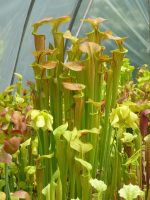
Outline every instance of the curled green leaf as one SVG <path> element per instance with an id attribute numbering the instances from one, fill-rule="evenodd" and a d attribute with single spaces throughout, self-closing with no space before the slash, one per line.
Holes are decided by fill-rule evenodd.
<path id="1" fill-rule="evenodd" d="M 90 24 L 92 24 L 90 25 L 94 28 L 97 28 L 98 30 L 99 25 L 106 20 L 106 19 L 100 17 L 96 18 L 87 18 L 81 21 L 86 22 Z"/>
<path id="2" fill-rule="evenodd" d="M 50 17 L 47 17 L 49 18 L 45 18 L 39 21 L 32 25 L 33 29 L 34 29 L 33 32 L 33 33 L 37 33 L 39 27 L 48 23 L 54 18 Z"/>
<path id="3" fill-rule="evenodd" d="M 116 109 L 112 109 L 112 111 L 110 115 L 110 121 L 112 126 L 116 128 L 128 128 L 137 129 L 138 127 L 138 116 L 134 113 L 131 111 L 129 107 L 125 105 L 120 105 L 122 106 L 118 106 Z"/>
<path id="4" fill-rule="evenodd" d="M 93 147 L 92 144 L 88 143 L 83 143 L 79 138 L 75 138 L 77 139 L 71 140 L 70 145 L 71 148 L 83 154 L 84 154 L 90 151 L 90 149 L 91 151 Z"/>
<path id="5" fill-rule="evenodd" d="M 75 160 L 81 164 L 82 166 L 86 168 L 89 173 L 92 169 L 92 165 L 88 162 L 82 159 L 75 157 Z"/>
<path id="6" fill-rule="evenodd" d="M 73 44 L 77 42 L 79 39 L 76 37 L 72 36 L 71 32 L 68 30 L 63 34 L 63 36 L 65 39 L 69 39 Z"/>
<path id="7" fill-rule="evenodd" d="M 69 21 L 70 21 L 71 17 L 69 16 L 62 16 L 60 17 L 51 19 L 50 22 L 50 23 L 53 27 L 53 31 L 56 31 L 57 33 L 58 28 L 60 25 Z"/>
<path id="8" fill-rule="evenodd" d="M 68 123 L 66 123 L 56 128 L 53 132 L 54 136 L 56 140 L 59 139 L 60 139 L 60 137 L 64 134 L 68 127 Z"/>

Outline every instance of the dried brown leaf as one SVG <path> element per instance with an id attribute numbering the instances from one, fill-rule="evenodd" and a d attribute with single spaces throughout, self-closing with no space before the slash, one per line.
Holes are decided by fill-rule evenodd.
<path id="1" fill-rule="evenodd" d="M 56 61 L 49 61 L 45 62 L 41 64 L 38 64 L 36 65 L 42 68 L 49 69 L 53 69 L 57 66 L 58 62 Z"/>
<path id="2" fill-rule="evenodd" d="M 89 55 L 93 55 L 101 51 L 101 49 L 100 45 L 97 44 L 93 42 L 85 42 L 80 45 L 80 50 L 85 53 L 88 53 Z"/>
<path id="3" fill-rule="evenodd" d="M 27 128 L 25 116 L 23 115 L 18 111 L 14 111 L 11 116 L 11 120 L 14 124 L 14 126 L 13 131 L 16 132 L 21 133 L 21 134 L 25 133 Z"/>
<path id="4" fill-rule="evenodd" d="M 105 55 L 102 55 L 99 57 L 101 62 L 109 62 L 111 59 L 109 56 Z"/>
<path id="5" fill-rule="evenodd" d="M 64 88 L 69 90 L 76 91 L 80 91 L 84 89 L 85 89 L 85 85 L 76 83 L 67 82 L 63 82 L 63 84 Z"/>
<path id="6" fill-rule="evenodd" d="M 63 65 L 73 71 L 77 71 L 75 72 L 79 71 L 82 71 L 84 67 L 79 61 L 74 61 L 72 62 L 68 62 L 63 64 Z"/>
<path id="7" fill-rule="evenodd" d="M 6 164 L 11 163 L 12 159 L 12 156 L 10 154 L 6 153 L 4 149 L 2 149 L 4 148 L 0 149 L 0 162 L 6 163 L 8 163 Z"/>
<path id="8" fill-rule="evenodd" d="M 34 51 L 32 54 L 36 57 L 38 57 L 42 55 L 47 55 L 52 54 L 56 51 L 55 50 L 49 49 L 45 49 L 41 51 Z"/>
<path id="9" fill-rule="evenodd" d="M 123 37 L 123 38 L 116 36 L 114 36 L 108 33 L 106 33 L 106 34 L 109 40 L 110 39 L 116 41 L 120 41 L 118 40 L 123 41 L 128 37 Z"/>
<path id="10" fill-rule="evenodd" d="M 106 19 L 100 17 L 96 18 L 87 18 L 81 21 L 86 22 L 87 22 L 91 24 L 93 26 L 97 25 L 95 26 L 97 26 L 101 23 L 105 21 L 106 21 Z"/>
<path id="11" fill-rule="evenodd" d="M 22 139 L 18 137 L 15 136 L 9 139 L 6 139 L 4 142 L 4 147 L 3 147 L 6 153 L 11 154 L 13 154 L 18 150 Z"/>
<path id="12" fill-rule="evenodd" d="M 29 194 L 29 193 L 26 192 L 22 190 L 14 192 L 12 196 L 17 197 L 19 197 L 19 199 L 31 200 L 31 198 Z"/>

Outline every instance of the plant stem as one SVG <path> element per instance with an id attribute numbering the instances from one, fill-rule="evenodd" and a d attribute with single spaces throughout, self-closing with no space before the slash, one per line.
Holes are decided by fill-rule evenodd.
<path id="1" fill-rule="evenodd" d="M 43 187 L 43 184 L 44 172 L 43 168 L 39 166 L 39 168 L 37 165 L 36 174 L 37 188 L 37 190 L 38 200 L 43 200 L 44 198 L 41 191 L 42 191 Z"/>
<path id="2" fill-rule="evenodd" d="M 111 104 L 112 88 L 112 73 L 111 69 L 108 73 L 108 80 L 106 92 L 106 105 L 105 112 L 104 127 L 102 131 L 102 134 L 100 143 L 101 148 L 100 155 L 100 172 L 102 169 L 102 176 L 105 183 L 107 183 L 107 171 L 109 166 L 107 165 L 109 160 L 109 156 L 110 150 L 109 152 L 111 136 L 109 130 L 109 125 L 110 127 L 109 120 L 109 116 L 111 108 Z"/>
<path id="3" fill-rule="evenodd" d="M 102 200 L 103 198 L 102 197 L 102 193 L 94 193 L 93 196 L 93 200 Z"/>
<path id="4" fill-rule="evenodd" d="M 62 200 L 66 200 L 67 194 L 67 177 L 68 167 L 67 154 L 66 150 L 67 148 L 67 144 L 65 140 L 59 139 L 56 142 L 56 155 L 58 162 L 58 164 L 60 172 L 60 177 L 62 185 Z"/>
<path id="5" fill-rule="evenodd" d="M 9 164 L 5 163 L 5 177 L 6 189 L 5 187 L 6 191 L 6 200 L 10 200 L 11 199 L 10 196 L 10 192 L 9 183 L 8 170 L 8 165 Z"/>
<path id="6" fill-rule="evenodd" d="M 73 96 L 75 103 L 75 110 L 74 115 L 75 113 L 74 122 L 76 128 L 77 126 L 77 129 L 81 129 L 83 128 L 82 126 L 83 122 L 82 122 L 84 118 L 84 108 L 83 110 L 84 106 L 84 95 L 82 92 L 81 94 L 75 95 Z"/>
<path id="7" fill-rule="evenodd" d="M 92 165 L 93 167 L 92 174 L 95 178 L 98 164 L 98 154 L 99 138 L 99 134 L 91 133 L 89 137 L 90 138 L 90 142 L 93 146 L 93 148 L 89 153 L 89 161 Z M 91 128 L 98 128 L 99 122 L 99 117 L 98 112 L 96 113 L 90 113 Z"/>
<path id="8" fill-rule="evenodd" d="M 62 200 L 62 184 L 59 176 L 57 183 L 56 190 L 56 200 Z M 49 200 L 49 199 L 48 198 L 48 200 Z"/>
<path id="9" fill-rule="evenodd" d="M 118 88 L 120 77 L 121 67 L 123 63 L 123 61 L 124 55 L 126 51 L 120 52 L 122 51 L 116 50 L 114 50 L 112 56 L 113 57 L 112 64 L 111 69 L 112 67 L 113 75 L 113 83 L 112 90 L 113 88 L 112 99 L 112 104 L 111 102 L 112 108 L 116 106 L 116 102 L 118 93 Z"/>
<path id="10" fill-rule="evenodd" d="M 81 179 L 82 193 L 82 200 L 90 200 L 91 198 L 91 188 L 89 183 L 90 175 L 81 175 Z"/>
<path id="11" fill-rule="evenodd" d="M 70 148 L 70 143 L 68 143 L 67 148 L 67 154 L 68 166 L 68 170 L 69 184 L 68 189 L 69 187 L 70 195 L 70 199 L 74 199 L 75 197 L 75 185 L 76 187 L 75 175 L 76 171 L 75 173 L 75 161 L 74 156 L 75 158 L 75 152 L 74 150 Z"/>

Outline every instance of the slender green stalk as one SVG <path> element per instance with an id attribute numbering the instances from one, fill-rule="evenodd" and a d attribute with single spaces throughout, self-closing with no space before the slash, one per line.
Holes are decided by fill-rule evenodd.
<path id="1" fill-rule="evenodd" d="M 116 51 L 113 51 L 113 58 L 111 67 L 112 71 L 112 79 L 111 84 L 107 83 L 109 84 L 107 85 L 111 85 L 111 90 L 110 92 L 107 88 L 106 93 L 106 106 L 105 117 L 105 121 L 104 128 L 105 136 L 104 141 L 102 138 L 102 142 L 105 144 L 104 151 L 104 156 L 102 162 L 102 166 L 103 171 L 105 166 L 105 170 L 103 174 L 105 176 L 103 177 L 105 182 L 107 183 L 107 177 L 108 173 L 106 168 L 110 167 L 109 166 L 110 156 L 110 145 L 112 130 L 111 126 L 109 124 L 109 115 L 111 108 L 116 106 L 116 102 L 118 93 L 118 88 L 120 77 L 121 66 L 122 66 L 124 54 L 126 52 L 122 52 L 118 50 L 114 50 Z M 109 77 L 108 80 L 109 82 Z M 109 92 L 110 94 L 107 93 Z M 111 96 L 112 93 L 112 98 Z M 113 93 L 112 91 L 113 89 Z"/>
<path id="2" fill-rule="evenodd" d="M 65 140 L 59 139 L 56 142 L 57 147 L 56 150 L 56 155 L 58 162 L 58 164 L 60 172 L 60 176 L 62 184 L 62 200 L 66 200 L 67 192 L 67 177 L 68 167 L 67 154 L 66 150 L 67 152 L 67 144 Z"/>
<path id="3" fill-rule="evenodd" d="M 91 187 L 89 183 L 90 175 L 81 175 L 81 179 L 82 193 L 82 200 L 90 200 L 91 198 Z"/>
<path id="4" fill-rule="evenodd" d="M 45 173 L 44 177 L 45 181 L 45 185 L 47 185 L 49 183 L 50 179 L 50 166 L 51 160 L 49 159 L 45 159 L 44 161 L 45 167 L 44 171 Z M 50 153 L 49 150 L 50 143 L 49 142 L 49 134 L 51 133 L 49 133 L 45 131 L 44 133 L 43 131 L 44 137 L 44 155 L 48 155 Z"/>
<path id="5" fill-rule="evenodd" d="M 141 155 L 138 160 L 139 165 L 137 167 L 137 171 L 138 183 L 141 188 L 143 187 L 142 178 L 143 180 L 143 172 L 142 171 L 143 169 L 142 164 L 143 166 L 142 161 L 142 152 L 141 150 Z M 137 151 L 142 148 L 142 137 L 140 132 L 138 131 L 136 132 L 137 136 L 137 137 L 135 141 L 135 147 L 136 151 Z"/>
<path id="6" fill-rule="evenodd" d="M 75 191 L 76 187 L 75 189 L 76 184 L 75 177 L 75 168 L 74 170 L 75 167 L 76 166 L 72 165 L 72 171 L 71 169 L 69 175 L 70 181 L 70 185 L 69 183 L 70 187 L 69 186 L 70 190 L 69 189 L 70 193 L 70 198 L 75 198 Z"/>
<path id="7" fill-rule="evenodd" d="M 112 58 L 113 56 L 112 64 L 111 69 L 112 67 L 113 75 L 113 83 L 112 90 L 113 88 L 112 99 L 112 107 L 115 107 L 116 106 L 116 102 L 118 94 L 118 88 L 120 77 L 121 67 L 123 63 L 123 59 L 126 51 L 122 51 L 124 52 L 118 50 L 114 50 L 113 53 Z"/>
<path id="8" fill-rule="evenodd" d="M 52 181 L 50 189 L 50 200 L 55 200 L 55 194 L 56 186 L 55 182 L 53 183 Z"/>
<path id="9" fill-rule="evenodd" d="M 93 200 L 103 200 L 102 194 L 100 193 L 94 193 L 93 196 Z"/>
<path id="10" fill-rule="evenodd" d="M 118 139 L 117 137 L 116 145 L 114 145 L 114 149 L 115 153 L 114 151 L 114 156 L 112 160 L 112 177 L 110 177 L 112 181 L 111 182 L 109 197 L 110 198 L 114 197 L 115 195 L 116 192 L 117 194 L 117 183 L 119 171 L 119 166 L 118 159 L 119 161 L 118 155 L 119 157 L 118 153 L 119 155 L 118 150 Z"/>
<path id="11" fill-rule="evenodd" d="M 92 176 L 95 177 L 96 175 L 98 164 L 98 155 L 99 153 L 98 148 L 99 150 L 98 146 L 99 148 L 99 134 L 93 133 L 91 133 L 89 139 L 90 139 L 90 143 L 93 145 L 93 149 L 89 152 L 89 162 L 92 164 L 93 168 L 92 172 Z M 93 127 L 96 128 L 100 128 L 98 127 L 99 125 L 99 117 L 98 112 L 96 113 L 92 113 L 90 114 L 91 128 Z"/>
<path id="12" fill-rule="evenodd" d="M 68 189 L 69 187 L 70 195 L 70 199 L 75 198 L 76 188 L 75 171 L 76 173 L 75 168 L 75 161 L 74 156 L 75 158 L 75 152 L 74 150 L 70 148 L 70 142 L 67 147 L 67 154 L 68 166 L 68 170 L 69 184 Z"/>
<path id="13" fill-rule="evenodd" d="M 5 187 L 6 195 L 6 200 L 11 200 L 10 195 L 9 181 L 8 170 L 8 164 L 5 164 L 5 179 L 6 189 Z"/>
<path id="14" fill-rule="evenodd" d="M 100 143 L 101 150 L 100 155 L 100 168 L 102 180 L 104 180 L 105 183 L 107 183 L 107 175 L 108 169 L 109 167 L 108 162 L 110 158 L 110 144 L 111 136 L 109 130 L 109 125 L 110 127 L 109 120 L 109 116 L 111 108 L 111 104 L 112 88 L 112 73 L 111 69 L 108 73 L 108 80 L 106 92 L 106 104 L 105 111 L 104 126 L 102 132 Z"/>
<path id="15" fill-rule="evenodd" d="M 50 198 L 50 189 L 49 189 L 46 195 L 46 200 L 49 200 Z"/>
<path id="16" fill-rule="evenodd" d="M 43 184 L 44 174 L 44 168 L 40 165 L 42 164 L 37 163 L 36 168 L 36 176 L 37 188 L 37 192 L 38 200 L 43 200 L 44 198 L 42 194 L 42 190 L 44 186 Z"/>
<path id="17" fill-rule="evenodd" d="M 56 157 L 53 157 L 50 162 L 50 174 L 51 172 L 50 177 L 52 177 L 53 173 L 56 171 L 57 167 L 57 161 Z M 55 147 L 56 143 L 55 142 L 54 135 L 52 134 L 50 134 L 50 150 L 51 154 L 53 152 L 55 152 Z"/>
<path id="18" fill-rule="evenodd" d="M 48 165 L 46 160 L 40 161 L 41 163 L 41 168 L 40 166 L 41 170 L 40 173 L 42 174 L 40 179 L 38 178 L 40 182 L 40 186 L 39 187 L 43 189 L 44 186 L 46 186 L 49 180 L 48 181 L 47 171 L 49 170 Z M 38 138 L 39 150 L 39 154 L 42 155 L 40 156 L 45 155 L 45 151 L 44 150 L 45 146 L 43 145 L 45 145 L 44 140 L 44 134 L 46 133 L 43 133 L 42 129 L 39 129 L 38 134 Z"/>
<path id="19" fill-rule="evenodd" d="M 80 178 L 81 174 L 80 175 L 81 171 L 80 173 L 81 169 L 81 168 L 79 164 L 80 163 L 75 163 L 75 173 L 76 187 L 76 194 L 80 200 L 81 198 L 82 200 L 82 188 L 81 190 L 82 186 L 81 188 L 81 182 Z"/>
<path id="20" fill-rule="evenodd" d="M 28 164 L 28 149 L 26 148 L 21 148 L 20 151 L 19 156 L 19 160 L 20 166 L 18 170 L 19 171 L 18 175 L 19 173 L 19 182 L 24 182 L 26 179 L 26 175 L 24 169 Z"/>
<path id="21" fill-rule="evenodd" d="M 39 129 L 38 134 L 39 151 L 39 153 L 41 156 L 43 155 L 47 155 L 51 152 L 49 150 L 50 142 L 50 137 L 49 135 L 50 133 L 46 131 L 44 131 L 41 129 Z M 44 160 L 40 162 L 42 162 L 42 165 L 44 169 L 44 173 L 43 186 L 45 186 L 49 183 L 51 175 L 53 175 L 50 172 L 50 170 L 52 170 L 51 160 L 47 159 Z"/>
<path id="22" fill-rule="evenodd" d="M 57 127 L 61 124 L 62 124 L 63 116 L 62 108 L 63 102 L 62 100 L 63 96 L 61 83 L 59 79 L 60 78 L 53 78 L 51 83 L 50 86 L 50 95 L 51 99 L 50 97 L 51 108 L 51 112 L 54 118 L 53 128 L 55 129 Z"/>
<path id="23" fill-rule="evenodd" d="M 14 192 L 15 187 L 13 179 L 13 173 L 11 171 L 9 182 L 10 191 L 13 192 Z"/>
<path id="24" fill-rule="evenodd" d="M 40 155 L 44 155 L 44 140 L 43 133 L 42 129 L 39 129 L 38 134 L 38 142 L 39 146 L 38 144 L 39 149 L 39 153 Z"/>
<path id="25" fill-rule="evenodd" d="M 50 186 L 50 200 L 60 200 L 64 199 L 62 197 L 62 185 L 60 179 L 60 172 L 58 168 L 54 173 L 51 179 Z M 56 193 L 57 191 L 57 195 Z"/>
<path id="26" fill-rule="evenodd" d="M 64 62 L 64 42 L 63 33 L 59 32 L 57 32 L 57 31 L 53 29 L 52 32 L 54 40 L 55 47 L 59 49 L 59 53 L 58 57 L 60 58 L 58 58 L 60 62 Z M 61 70 L 59 74 L 62 72 Z"/>
<path id="27" fill-rule="evenodd" d="M 77 129 L 82 129 L 84 126 L 84 120 L 83 122 L 84 116 L 84 95 L 82 92 L 81 94 L 75 95 L 73 97 L 75 102 L 75 106 L 74 110 L 75 108 L 74 114 L 75 114 L 74 119 L 75 123 L 74 121 L 75 127 L 77 127 Z"/>
<path id="28" fill-rule="evenodd" d="M 103 90 L 104 78 L 103 70 L 103 66 L 101 63 L 99 71 L 97 75 L 97 80 L 98 78 L 96 86 L 97 84 L 99 86 L 97 91 L 96 87 L 95 89 L 95 94 L 97 94 L 97 98 L 94 100 L 99 101 L 101 101 L 103 98 L 102 94 Z M 98 90 L 100 92 L 97 92 Z"/>
<path id="29" fill-rule="evenodd" d="M 62 200 L 62 185 L 60 177 L 59 177 L 57 182 L 56 191 L 56 198 L 54 199 L 58 200 Z"/>
<path id="30" fill-rule="evenodd" d="M 73 97 L 73 92 L 69 90 L 65 89 L 64 90 L 64 109 L 65 119 L 65 123 L 67 120 L 70 131 L 71 130 L 72 130 L 74 126 L 74 104 L 73 99 L 72 95 Z"/>

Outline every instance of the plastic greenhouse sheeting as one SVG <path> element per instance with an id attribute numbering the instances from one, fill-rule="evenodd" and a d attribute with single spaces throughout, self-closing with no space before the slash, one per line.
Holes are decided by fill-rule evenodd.
<path id="1" fill-rule="evenodd" d="M 14 71 L 18 72 L 24 75 L 26 81 L 33 78 L 32 70 L 29 66 L 33 60 L 32 52 L 34 48 L 31 25 L 38 20 L 48 16 L 52 16 L 55 17 L 65 15 L 72 15 L 78 0 L 45 0 L 43 4 L 40 0 L 36 0 L 34 3 L 24 35 L 20 51 L 19 48 L 25 22 L 33 1 L 25 0 L 27 1 L 13 0 L 14 1 L 6 0 L 0 0 L 0 31 L 0 83 L 0 90 L 4 89 L 8 85 L 9 85 L 12 79 L 12 75 Z M 129 51 L 127 55 L 131 60 L 132 64 L 138 67 L 145 63 L 150 65 L 150 55 L 149 20 L 149 0 L 81 0 L 81 5 L 74 23 L 72 31 L 75 36 L 78 32 L 80 37 L 91 29 L 88 24 L 83 24 L 79 20 L 85 17 L 101 17 L 109 19 L 103 23 L 101 27 L 102 30 L 112 30 L 114 35 L 121 36 L 128 36 L 125 45 Z M 114 45 L 112 41 L 106 43 L 109 49 L 113 49 Z M 46 33 L 48 29 L 50 27 L 44 27 L 40 31 Z M 47 40 L 51 40 L 50 35 L 46 34 Z M 67 29 L 68 23 L 66 26 L 62 26 L 63 30 Z M 16 64 L 17 55 L 19 56 Z M 15 70 L 14 69 L 15 64 L 17 66 Z"/>
<path id="2" fill-rule="evenodd" d="M 103 23 L 101 29 L 104 30 L 112 30 L 114 35 L 120 36 L 121 37 L 125 36 L 129 37 L 126 40 L 125 45 L 128 50 L 128 54 L 127 55 L 131 60 L 132 64 L 136 66 L 140 66 L 143 64 L 150 64 L 150 54 L 149 21 L 149 17 L 148 13 L 150 4 L 149 6 L 148 0 L 94 0 L 90 8 L 86 17 L 102 17 L 108 19 L 108 20 Z M 90 29 L 89 25 L 85 24 L 81 27 L 80 36 L 81 36 L 86 33 Z M 76 22 L 81 18 L 83 18 L 83 15 L 81 11 L 78 12 L 78 18 L 77 16 Z M 109 46 L 109 50 L 114 48 L 113 42 L 111 41 L 112 42 L 105 44 Z M 74 27 L 73 32 L 76 33 L 77 26 L 74 25 Z M 86 6 L 82 5 L 81 10 Z M 83 4 L 87 4 L 85 1 Z"/>

